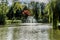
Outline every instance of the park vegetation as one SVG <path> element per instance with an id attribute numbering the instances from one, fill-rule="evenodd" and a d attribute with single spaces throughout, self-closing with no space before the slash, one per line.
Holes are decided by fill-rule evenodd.
<path id="1" fill-rule="evenodd" d="M 0 3 L 0 24 L 6 24 L 6 19 L 8 21 L 9 20 L 13 20 L 11 21 L 15 20 L 18 21 L 16 20 L 21 20 L 21 23 L 24 17 L 22 13 L 24 9 L 25 10 L 26 9 L 30 11 L 31 15 L 34 16 L 38 23 L 42 22 L 43 23 L 52 23 L 53 24 L 53 28 L 56 29 L 57 29 L 58 24 L 60 21 L 59 22 L 60 18 L 60 13 L 59 15 L 60 11 L 60 1 L 55 0 L 51 0 L 48 4 L 43 3 L 42 1 L 42 3 L 31 1 L 33 2 L 28 3 L 28 4 L 24 2 L 24 4 L 23 4 L 19 2 L 12 2 L 14 3 L 10 6 L 9 7 L 7 2 L 5 3 Z"/>

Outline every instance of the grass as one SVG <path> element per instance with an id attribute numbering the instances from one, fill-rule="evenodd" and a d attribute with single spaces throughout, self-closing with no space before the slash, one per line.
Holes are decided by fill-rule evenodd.
<path id="1" fill-rule="evenodd" d="M 21 23 L 23 21 L 19 20 L 6 20 L 6 24 L 18 23 Z"/>
<path id="2" fill-rule="evenodd" d="M 58 28 L 57 30 L 53 30 L 53 39 L 56 40 L 60 40 L 60 30 Z"/>

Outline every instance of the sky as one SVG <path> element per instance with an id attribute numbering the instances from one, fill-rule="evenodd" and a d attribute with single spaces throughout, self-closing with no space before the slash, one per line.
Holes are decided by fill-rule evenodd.
<path id="1" fill-rule="evenodd" d="M 50 0 L 20 0 L 18 1 L 23 2 L 21 1 L 29 3 L 31 1 L 39 2 L 43 2 L 47 4 L 49 1 Z M 8 0 L 9 5 L 12 5 L 12 0 Z"/>
<path id="2" fill-rule="evenodd" d="M 33 1 L 37 2 L 41 2 L 48 3 L 50 1 L 48 0 L 24 0 L 22 1 L 28 2 Z M 23 0 L 19 0 L 21 1 Z"/>

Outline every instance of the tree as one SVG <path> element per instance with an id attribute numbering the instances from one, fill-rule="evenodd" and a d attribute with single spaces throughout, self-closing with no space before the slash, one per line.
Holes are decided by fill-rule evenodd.
<path id="1" fill-rule="evenodd" d="M 56 7 L 58 15 L 59 23 L 60 21 L 60 1 L 57 1 Z"/>
<path id="2" fill-rule="evenodd" d="M 6 15 L 8 18 L 9 19 L 11 20 L 14 16 L 13 7 L 11 7 L 9 11 Z"/>
<path id="3" fill-rule="evenodd" d="M 31 2 L 32 10 L 35 18 L 38 22 L 39 10 L 39 2 L 33 2 L 35 1 Z"/>
<path id="4" fill-rule="evenodd" d="M 31 14 L 34 16 L 35 15 L 34 10 L 35 6 L 35 2 L 33 0 L 30 4 Z"/>
<path id="5" fill-rule="evenodd" d="M 51 23 L 53 18 L 52 15 L 53 17 L 52 5 L 51 7 L 51 2 L 49 2 L 45 7 L 45 9 L 44 10 L 46 14 L 44 15 L 48 17 L 48 22 Z"/>
<path id="6" fill-rule="evenodd" d="M 13 4 L 10 9 L 8 13 L 7 14 L 8 19 L 15 19 L 16 17 L 16 19 L 20 16 L 20 12 L 19 14 L 18 11 L 19 9 L 19 13 L 22 9 L 22 5 L 18 2 L 17 2 L 13 3 Z M 18 14 L 19 16 L 17 16 Z"/>
<path id="7" fill-rule="evenodd" d="M 59 8 L 60 4 L 60 1 L 56 0 L 54 0 L 53 2 L 52 0 L 51 6 L 52 4 L 53 16 L 53 29 L 57 29 L 58 27 L 58 23 L 60 12 L 60 6 Z"/>
<path id="8" fill-rule="evenodd" d="M 0 3 L 0 24 L 5 24 L 6 13 L 8 12 L 8 7 L 6 3 L 2 3 L 1 5 Z"/>
<path id="9" fill-rule="evenodd" d="M 17 19 L 21 19 L 22 15 L 22 10 L 20 9 L 21 10 L 17 10 L 15 14 L 15 18 Z"/>
<path id="10" fill-rule="evenodd" d="M 22 17 L 22 12 L 23 8 L 21 4 L 18 2 L 16 2 L 12 5 L 14 5 L 13 9 L 15 16 L 16 19 L 21 19 Z"/>
<path id="11" fill-rule="evenodd" d="M 39 5 L 38 4 L 40 3 L 36 2 L 34 12 L 35 10 L 34 14 L 35 12 L 35 16 L 36 20 L 38 20 L 39 12 Z"/>
<path id="12" fill-rule="evenodd" d="M 45 7 L 45 3 L 42 2 L 40 5 L 41 5 L 41 13 L 42 17 L 44 15 L 44 11 L 43 13 Z"/>
<path id="13" fill-rule="evenodd" d="M 24 19 L 27 19 L 29 12 L 28 14 L 28 10 L 29 10 L 27 6 L 24 7 L 22 12 L 23 12 Z"/>

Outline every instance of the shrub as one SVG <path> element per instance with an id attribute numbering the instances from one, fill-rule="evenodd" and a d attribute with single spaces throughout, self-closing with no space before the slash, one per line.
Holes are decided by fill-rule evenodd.
<path id="1" fill-rule="evenodd" d="M 0 25 L 4 25 L 5 23 L 5 16 L 2 14 L 0 14 Z"/>

